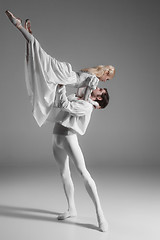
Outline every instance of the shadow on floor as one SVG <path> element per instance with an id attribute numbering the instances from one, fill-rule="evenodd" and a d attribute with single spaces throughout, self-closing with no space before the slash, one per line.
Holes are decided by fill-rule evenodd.
<path id="1" fill-rule="evenodd" d="M 16 207 L 10 206 L 0 205 L 0 217 L 19 218 L 34 220 L 44 221 L 48 221 L 64 224 L 74 225 L 99 231 L 99 228 L 93 224 L 81 223 L 72 219 L 68 219 L 64 221 L 61 221 L 57 220 L 57 216 L 62 213 L 40 209 L 29 208 L 23 207 Z M 48 215 L 50 216 L 45 216 Z"/>

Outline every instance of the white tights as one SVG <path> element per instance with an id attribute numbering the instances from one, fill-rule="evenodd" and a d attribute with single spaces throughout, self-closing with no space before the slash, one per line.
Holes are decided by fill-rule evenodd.
<path id="1" fill-rule="evenodd" d="M 63 135 L 53 134 L 53 152 L 55 159 L 58 164 L 60 171 L 64 188 L 64 189 L 68 204 L 68 211 L 62 215 L 59 216 L 58 219 L 63 220 L 68 217 L 71 217 L 76 215 L 76 209 L 74 199 L 74 187 L 71 176 L 70 172 L 69 163 L 69 158 L 72 159 L 78 171 L 81 175 L 84 181 L 85 187 L 95 206 L 97 217 L 98 223 L 101 231 L 106 231 L 107 229 L 107 225 L 101 206 L 100 201 L 95 183 L 87 169 L 85 163 L 84 159 L 83 154 L 79 145 L 77 135 L 75 134 L 67 135 Z"/>
<path id="2" fill-rule="evenodd" d="M 28 58 L 29 50 L 28 45 L 29 43 L 33 43 L 34 39 L 33 35 L 31 34 L 25 29 L 17 18 L 13 16 L 13 14 L 9 12 L 10 13 L 9 15 L 7 14 L 9 18 L 9 19 L 13 24 L 22 34 L 26 40 L 26 58 L 28 62 Z"/>

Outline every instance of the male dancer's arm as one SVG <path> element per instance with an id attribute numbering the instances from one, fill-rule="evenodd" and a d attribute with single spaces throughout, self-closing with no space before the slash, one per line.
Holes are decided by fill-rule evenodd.
<path id="1" fill-rule="evenodd" d="M 80 100 L 76 99 L 75 99 L 72 101 L 69 100 L 66 95 L 66 90 L 65 86 L 59 85 L 58 88 L 57 92 L 59 100 L 59 105 L 58 107 L 65 111 L 69 112 L 71 115 L 82 116 L 89 112 L 93 110 L 92 105 L 87 101 L 85 101 L 81 99 Z"/>

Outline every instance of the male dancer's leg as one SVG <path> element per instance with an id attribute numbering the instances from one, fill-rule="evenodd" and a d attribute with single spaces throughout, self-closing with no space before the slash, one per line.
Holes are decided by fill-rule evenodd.
<path id="1" fill-rule="evenodd" d="M 87 169 L 85 163 L 84 159 L 83 154 L 80 147 L 78 142 L 77 135 L 75 134 L 73 135 L 65 136 L 63 143 L 63 146 L 70 158 L 74 161 L 75 165 L 82 177 L 83 178 L 86 189 L 94 204 L 96 209 L 98 223 L 101 231 L 107 231 L 108 227 L 107 223 L 104 216 L 101 205 L 97 190 L 96 185 L 90 174 Z"/>
<path id="2" fill-rule="evenodd" d="M 71 176 L 69 165 L 69 158 L 65 151 L 59 146 L 58 145 L 58 140 L 60 144 L 60 142 L 63 137 L 63 135 L 55 135 L 54 133 L 53 138 L 53 152 L 55 159 L 58 164 L 59 167 L 62 180 L 65 194 L 67 199 L 68 205 L 68 211 L 58 216 L 58 220 L 63 220 L 70 217 L 73 217 L 77 215 L 74 198 L 74 187 Z"/>

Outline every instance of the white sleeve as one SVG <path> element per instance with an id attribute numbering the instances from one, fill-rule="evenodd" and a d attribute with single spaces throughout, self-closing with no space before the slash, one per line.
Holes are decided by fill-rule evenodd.
<path id="1" fill-rule="evenodd" d="M 78 88 L 83 87 L 89 87 L 93 90 L 94 88 L 95 90 L 99 82 L 99 79 L 94 75 L 90 74 L 86 72 L 81 72 L 79 78 L 78 82 L 73 86 Z"/>
<path id="2" fill-rule="evenodd" d="M 65 111 L 69 112 L 71 115 L 78 116 L 83 116 L 87 114 L 93 110 L 92 108 L 93 108 L 91 104 L 89 102 L 82 100 L 73 101 L 69 101 L 69 100 L 66 95 L 66 90 L 65 86 L 58 88 L 59 100 L 59 107 Z"/>
<path id="3" fill-rule="evenodd" d="M 99 79 L 95 76 L 93 74 L 92 78 L 91 76 L 89 80 L 87 77 L 86 81 L 86 85 L 92 90 L 96 89 L 97 85 L 98 87 Z"/>

